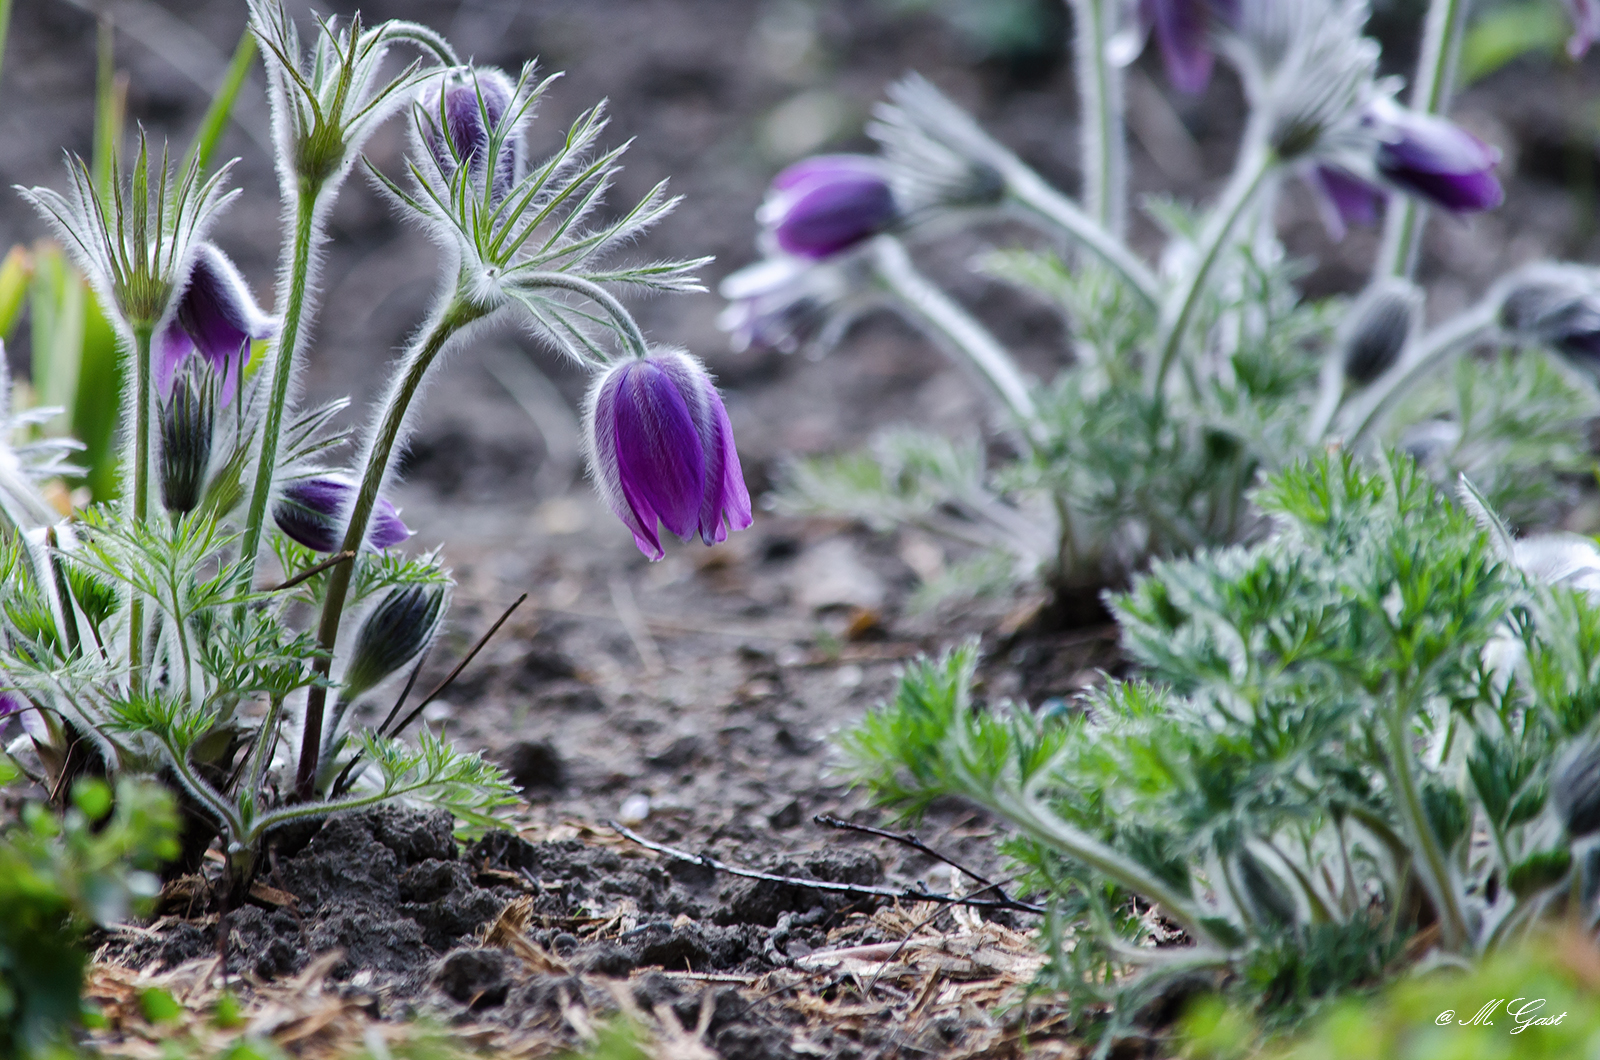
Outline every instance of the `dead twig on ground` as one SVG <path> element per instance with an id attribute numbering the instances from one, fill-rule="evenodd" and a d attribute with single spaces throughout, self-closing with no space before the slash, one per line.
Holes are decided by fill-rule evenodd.
<path id="1" fill-rule="evenodd" d="M 1010 898 L 980 898 L 975 895 L 959 896 L 908 886 L 899 888 L 824 881 L 764 872 L 732 865 L 706 855 L 693 853 L 653 842 L 615 821 L 606 821 L 607 826 L 634 843 L 660 854 L 736 876 L 830 893 L 878 897 L 895 900 L 933 902 L 945 905 L 959 905 L 982 909 L 1004 909 L 1041 915 L 1047 911 L 1043 906 Z"/>

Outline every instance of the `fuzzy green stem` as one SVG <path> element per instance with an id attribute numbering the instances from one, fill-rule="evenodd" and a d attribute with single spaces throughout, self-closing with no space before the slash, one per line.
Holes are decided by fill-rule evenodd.
<path id="1" fill-rule="evenodd" d="M 1412 109 L 1429 114 L 1441 114 L 1448 108 L 1454 88 L 1455 77 L 1471 0 L 1432 0 L 1425 25 L 1417 72 L 1409 104 Z M 1375 269 L 1375 277 L 1409 277 L 1414 271 L 1420 247 L 1420 239 L 1427 212 L 1426 206 L 1411 196 L 1393 196 L 1390 202 L 1380 250 Z"/>
<path id="2" fill-rule="evenodd" d="M 1418 379 L 1461 350 L 1491 333 L 1495 326 L 1496 306 L 1485 303 L 1438 326 L 1403 353 L 1399 361 L 1357 398 L 1339 419 L 1346 446 L 1352 449 L 1360 445 L 1398 398 Z"/>
<path id="3" fill-rule="evenodd" d="M 140 324 L 133 327 L 134 346 L 135 396 L 133 443 L 132 505 L 135 524 L 142 527 L 148 517 L 151 469 L 151 415 L 152 393 L 151 351 L 153 326 L 149 324 Z M 144 600 L 136 590 L 130 590 L 129 658 L 132 671 L 136 676 L 142 668 L 143 650 Z"/>
<path id="4" fill-rule="evenodd" d="M 1160 304 L 1161 286 L 1154 273 L 1123 243 L 1031 169 L 1018 162 L 1003 171 L 1007 201 L 1022 210 L 1025 218 L 1045 221 L 1052 230 L 1062 232 L 1097 256 L 1123 279 L 1130 289 L 1152 308 Z"/>
<path id="5" fill-rule="evenodd" d="M 1207 918 L 1192 902 L 1129 858 L 1048 811 L 1036 801 L 1002 783 L 987 791 L 980 785 L 971 785 L 965 794 L 1039 841 L 1084 864 L 1160 907 L 1163 914 L 1179 924 L 1192 936 L 1225 951 L 1230 948 L 1207 923 Z"/>
<path id="6" fill-rule="evenodd" d="M 1182 284 L 1175 288 L 1163 309 L 1158 358 L 1152 362 L 1149 393 L 1159 396 L 1204 293 L 1211 272 L 1241 219 L 1254 202 L 1257 195 L 1277 166 L 1277 156 L 1259 137 L 1247 132 L 1247 145 L 1223 194 L 1209 216 L 1199 238 L 1198 257 L 1192 271 Z"/>
<path id="7" fill-rule="evenodd" d="M 253 584 L 255 564 L 276 469 L 277 456 L 298 338 L 306 308 L 310 266 L 314 248 L 314 222 L 324 184 L 319 181 L 303 181 L 298 191 L 287 295 L 277 340 L 272 347 L 271 389 L 265 412 L 256 475 L 241 544 L 241 581 L 247 589 Z"/>
<path id="8" fill-rule="evenodd" d="M 1039 441 L 1043 431 L 1027 383 L 1009 352 L 973 317 L 915 269 L 901 242 L 883 235 L 874 241 L 872 260 L 877 277 L 919 324 L 956 352 L 974 368 L 1009 411 L 1030 441 Z"/>
<path id="9" fill-rule="evenodd" d="M 384 413 L 367 454 L 365 467 L 340 551 L 359 551 L 363 546 L 371 516 L 410 405 L 431 365 L 453 336 L 464 327 L 486 315 L 488 310 L 461 297 L 459 283 L 427 330 L 415 341 L 404 359 L 399 381 L 390 393 Z M 318 627 L 318 643 L 322 653 L 315 664 L 316 676 L 327 679 L 355 563 L 344 563 L 332 568 Z M 314 794 L 327 694 L 325 682 L 309 688 L 295 790 L 300 800 L 308 800 Z"/>
<path id="10" fill-rule="evenodd" d="M 1071 0 L 1075 48 L 1074 61 L 1080 108 L 1081 153 L 1083 162 L 1083 198 L 1087 211 L 1109 235 L 1121 239 L 1126 227 L 1127 165 L 1123 115 L 1123 70 L 1108 59 L 1108 42 L 1114 30 L 1113 9 L 1119 0 Z"/>
<path id="11" fill-rule="evenodd" d="M 1412 770 L 1412 731 L 1408 692 L 1401 689 L 1388 713 L 1386 740 L 1392 775 L 1397 784 L 1396 807 L 1423 856 L 1420 868 L 1422 882 L 1435 906 L 1439 918 L 1441 943 L 1447 952 L 1460 953 L 1467 946 L 1469 934 L 1445 854 L 1423 808 L 1415 776 Z"/>

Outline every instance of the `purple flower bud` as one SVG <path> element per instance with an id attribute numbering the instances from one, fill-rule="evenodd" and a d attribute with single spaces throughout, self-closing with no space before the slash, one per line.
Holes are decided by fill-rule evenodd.
<path id="1" fill-rule="evenodd" d="M 1576 271 L 1555 267 L 1529 268 L 1524 276 L 1506 288 L 1499 309 L 1499 325 L 1515 340 L 1540 343 L 1577 362 L 1593 368 L 1600 367 L 1600 289 L 1592 278 Z"/>
<path id="2" fill-rule="evenodd" d="M 0 691 L 0 721 L 20 713 L 28 708 L 30 704 L 21 694 L 11 690 Z"/>
<path id="3" fill-rule="evenodd" d="M 295 541 L 317 552 L 331 553 L 337 550 L 343 539 L 349 506 L 355 502 L 356 487 L 342 478 L 323 476 L 296 480 L 287 485 L 274 508 L 274 519 L 281 531 Z M 403 524 L 393 503 L 380 496 L 370 520 L 366 544 L 375 549 L 385 549 L 406 540 L 413 533 Z"/>
<path id="4" fill-rule="evenodd" d="M 898 218 L 900 213 L 890 186 L 888 168 L 876 158 L 853 155 L 817 156 L 792 165 L 777 175 L 757 216 L 784 252 L 810 259 L 829 257 L 889 228 Z"/>
<path id="5" fill-rule="evenodd" d="M 244 281 L 231 261 L 215 245 L 204 243 L 199 245 L 186 287 L 174 315 L 158 339 L 155 366 L 155 381 L 163 397 L 168 394 L 176 371 L 191 354 L 198 354 L 221 379 L 221 402 L 226 407 L 237 393 L 244 368 L 249 361 L 251 340 L 268 339 L 276 331 L 276 321 L 262 313 Z"/>
<path id="6" fill-rule="evenodd" d="M 1600 3 L 1595 0 L 1565 0 L 1573 25 L 1573 36 L 1568 40 L 1567 50 L 1572 59 L 1577 60 L 1585 56 L 1590 47 L 1600 36 Z"/>
<path id="7" fill-rule="evenodd" d="M 742 530 L 752 524 L 751 507 L 726 410 L 710 377 L 698 361 L 679 351 L 658 350 L 646 358 L 619 364 L 598 377 L 590 392 L 586 412 L 586 443 L 593 476 L 601 496 L 633 534 L 639 549 L 654 561 L 663 558 L 657 522 L 685 541 L 697 530 L 707 545 L 725 540 L 729 530 Z"/>
<path id="8" fill-rule="evenodd" d="M 1377 222 L 1385 196 L 1382 190 L 1338 166 L 1325 163 L 1316 163 L 1303 170 L 1303 178 L 1316 194 L 1319 213 L 1330 238 L 1339 242 L 1346 234 L 1349 226 L 1370 226 Z"/>
<path id="9" fill-rule="evenodd" d="M 1212 40 L 1214 23 L 1235 24 L 1238 18 L 1237 0 L 1139 0 L 1139 20 L 1145 30 L 1155 35 L 1169 81 L 1180 92 L 1195 96 L 1205 90 L 1212 74 L 1215 56 Z"/>
<path id="10" fill-rule="evenodd" d="M 1366 115 L 1366 123 L 1377 135 L 1378 145 L 1374 161 L 1377 171 L 1394 185 L 1454 212 L 1480 211 L 1497 207 L 1504 199 L 1503 189 L 1493 171 L 1501 153 L 1446 119 L 1401 108 L 1386 99 L 1375 102 Z"/>
<path id="11" fill-rule="evenodd" d="M 443 175 L 449 180 L 464 164 L 471 176 L 481 181 L 488 167 L 491 130 L 496 132 L 515 102 L 515 86 L 505 74 L 495 68 L 476 68 L 424 91 L 420 101 L 423 139 Z M 492 200 L 499 203 L 510 191 L 518 176 L 520 137 L 512 131 L 504 139 L 493 161 Z"/>

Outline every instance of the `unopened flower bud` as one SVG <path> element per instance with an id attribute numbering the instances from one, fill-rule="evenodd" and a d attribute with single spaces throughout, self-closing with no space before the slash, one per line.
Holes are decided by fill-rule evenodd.
<path id="1" fill-rule="evenodd" d="M 189 513 L 199 504 L 204 487 L 212 450 L 215 413 L 214 388 L 196 382 L 192 373 L 186 372 L 173 383 L 170 395 L 161 406 L 159 471 L 163 505 L 169 513 Z"/>
<path id="2" fill-rule="evenodd" d="M 1552 801 L 1569 834 L 1575 838 L 1600 832 L 1600 742 L 1591 737 L 1582 739 L 1572 745 L 1558 758 L 1552 773 L 1550 791 Z"/>
<path id="3" fill-rule="evenodd" d="M 625 361 L 597 378 L 587 401 L 585 420 L 586 446 L 595 483 L 605 502 L 632 532 L 639 549 L 654 561 L 663 558 L 658 523 L 685 541 L 697 531 L 706 545 L 725 540 L 729 530 L 741 530 L 752 524 L 750 503 L 726 410 L 713 382 L 697 360 L 680 351 L 657 350 L 647 358 Z"/>
<path id="4" fill-rule="evenodd" d="M 1370 383 L 1394 364 L 1411 336 L 1417 308 L 1417 294 L 1410 283 L 1398 281 L 1374 285 L 1352 305 L 1342 330 L 1340 354 L 1346 379 L 1362 386 Z"/>
<path id="5" fill-rule="evenodd" d="M 158 339 L 155 364 L 155 379 L 159 392 L 166 395 L 187 359 L 194 355 L 206 361 L 219 379 L 221 404 L 227 406 L 238 391 L 243 371 L 249 360 L 251 341 L 269 338 L 276 330 L 275 321 L 259 310 L 247 285 L 230 260 L 214 245 L 206 243 L 199 245 L 188 281 L 173 317 Z"/>
<path id="6" fill-rule="evenodd" d="M 1494 170 L 1500 158 L 1500 152 L 1446 119 L 1401 107 L 1385 97 L 1372 102 L 1364 119 L 1368 129 L 1377 137 L 1374 165 L 1378 173 L 1398 187 L 1453 212 L 1483 211 L 1500 205 L 1505 195 Z"/>
<path id="7" fill-rule="evenodd" d="M 495 68 L 475 68 L 424 91 L 420 102 L 422 137 L 441 173 L 450 180 L 463 165 L 474 179 L 482 181 L 490 168 L 489 149 L 492 134 L 502 131 L 500 127 L 515 104 L 515 86 L 505 74 Z M 502 201 L 517 181 L 522 139 L 514 130 L 504 130 L 506 134 L 492 162 L 492 201 Z"/>
<path id="8" fill-rule="evenodd" d="M 348 703 L 375 686 L 419 654 L 435 635 L 444 609 L 446 590 L 442 585 L 408 585 L 390 590 L 375 608 L 366 615 L 357 634 L 354 647 L 342 681 L 341 699 Z"/>
<path id="9" fill-rule="evenodd" d="M 856 155 L 815 156 L 786 168 L 773 181 L 766 201 L 756 215 L 782 251 L 808 259 L 823 259 L 849 248 L 893 226 L 900 214 L 892 191 L 888 169 L 880 159 Z"/>
<path id="10" fill-rule="evenodd" d="M 287 485 L 274 509 L 274 519 L 281 531 L 295 541 L 317 552 L 333 553 L 343 539 L 349 508 L 355 499 L 356 487 L 341 478 L 322 476 L 297 480 Z M 401 521 L 397 509 L 386 499 L 379 496 L 369 523 L 366 544 L 374 549 L 386 549 L 411 537 L 411 532 Z"/>
<path id="11" fill-rule="evenodd" d="M 1507 288 L 1500 303 L 1499 324 L 1513 339 L 1540 343 L 1564 355 L 1592 366 L 1600 364 L 1600 288 L 1592 275 L 1569 268 L 1547 266 L 1532 268 Z"/>

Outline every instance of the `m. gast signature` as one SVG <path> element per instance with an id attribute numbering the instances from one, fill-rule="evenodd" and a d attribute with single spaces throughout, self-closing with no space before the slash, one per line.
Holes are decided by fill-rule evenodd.
<path id="1" fill-rule="evenodd" d="M 1531 1027 L 1559 1025 L 1567 1015 L 1565 1011 L 1553 1015 L 1540 1013 L 1547 1003 L 1546 999 L 1530 999 L 1518 997 L 1508 1003 L 1506 999 L 1494 999 L 1486 1003 L 1471 1018 L 1456 1020 L 1456 1010 L 1445 1009 L 1436 1017 L 1435 1024 L 1441 1026 L 1455 1024 L 1461 1026 L 1494 1026 L 1494 1016 L 1501 1011 L 1512 1020 L 1514 1025 L 1508 1032 L 1513 1035 L 1522 1033 Z"/>

